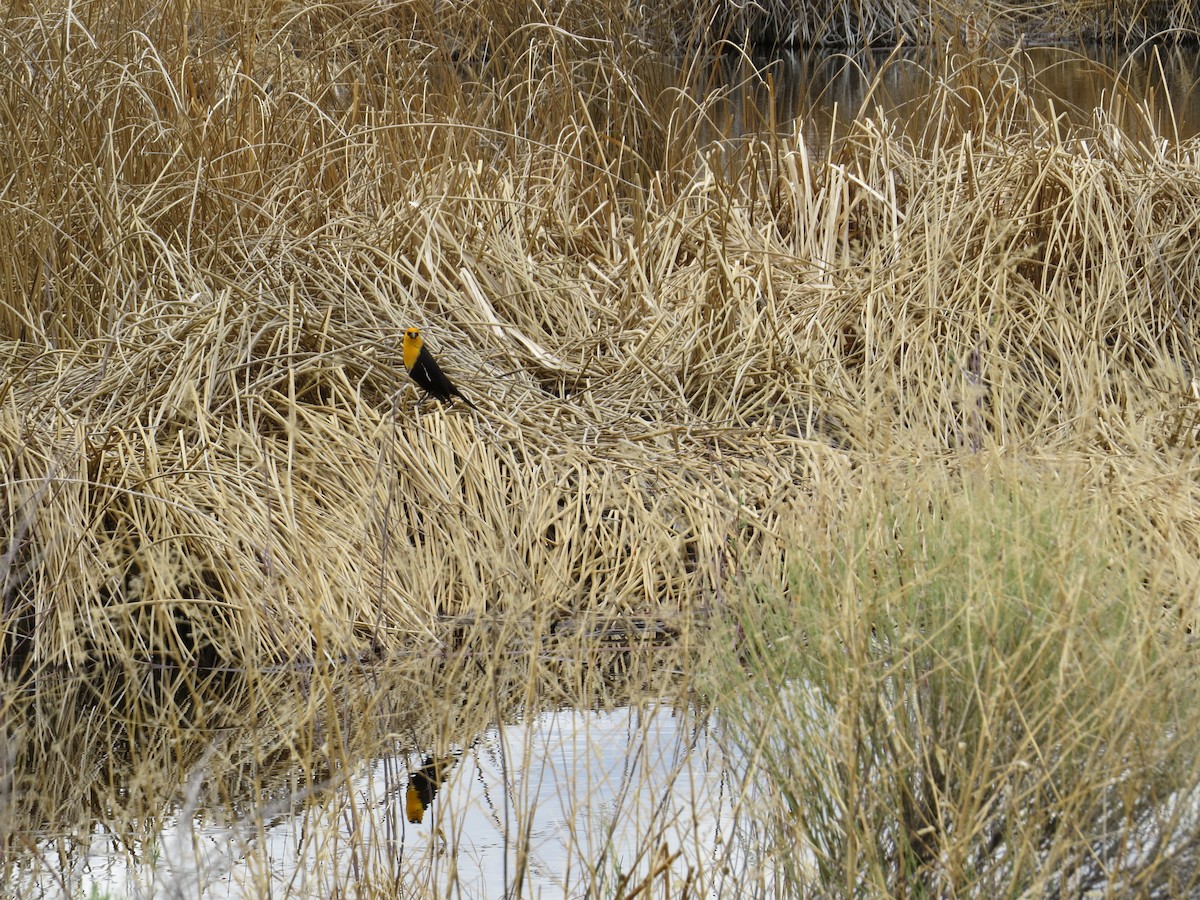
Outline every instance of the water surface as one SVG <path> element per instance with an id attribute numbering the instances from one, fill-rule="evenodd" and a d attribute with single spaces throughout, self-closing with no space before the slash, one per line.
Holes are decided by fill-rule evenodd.
<path id="1" fill-rule="evenodd" d="M 1041 127 L 1036 117 L 1059 119 L 1065 127 L 1095 126 L 1100 121 L 1115 123 L 1140 141 L 1163 137 L 1175 143 L 1200 135 L 1200 53 L 1185 48 L 1150 45 L 1129 53 L 1101 47 L 1034 47 L 989 58 L 918 49 L 841 54 L 788 52 L 771 59 L 728 58 L 724 78 L 731 91 L 730 100 L 713 111 L 718 132 L 727 136 L 773 130 L 789 133 L 798 129 L 811 147 L 824 148 L 831 136 L 845 134 L 854 118 L 865 115 L 890 121 L 917 138 L 931 125 L 915 110 L 940 83 L 970 92 L 982 107 L 997 110 L 1017 85 L 1030 101 L 1029 128 Z"/>

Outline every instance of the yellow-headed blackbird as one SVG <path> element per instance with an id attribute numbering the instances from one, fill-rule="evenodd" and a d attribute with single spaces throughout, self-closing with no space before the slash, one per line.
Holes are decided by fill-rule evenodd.
<path id="1" fill-rule="evenodd" d="M 430 395 L 441 401 L 448 401 L 455 395 L 472 408 L 477 408 L 447 377 L 424 344 L 419 328 L 411 327 L 404 332 L 403 347 L 403 359 L 405 367 L 414 381 Z"/>

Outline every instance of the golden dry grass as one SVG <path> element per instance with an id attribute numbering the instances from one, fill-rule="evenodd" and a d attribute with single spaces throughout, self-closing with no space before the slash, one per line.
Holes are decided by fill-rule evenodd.
<path id="1" fill-rule="evenodd" d="M 22 50 L 5 82 L 8 184 L 0 231 L 19 252 L 6 255 L 5 499 L 13 529 L 9 629 L 45 664 L 126 651 L 232 660 L 354 655 L 373 642 L 395 647 L 428 638 L 434 617 L 535 611 L 547 624 L 596 609 L 650 615 L 708 604 L 753 572 L 781 578 L 779 551 L 812 490 L 878 458 L 943 458 L 962 451 L 1113 456 L 1158 468 L 1184 464 L 1196 423 L 1193 339 L 1200 187 L 1194 144 L 1133 143 L 1106 121 L 1070 133 L 1027 99 L 1017 63 L 953 59 L 922 114 L 929 127 L 914 138 L 885 120 L 865 119 L 821 157 L 796 136 L 750 138 L 719 149 L 695 144 L 706 111 L 677 88 L 693 76 L 641 61 L 619 82 L 584 41 L 551 31 L 516 57 L 523 75 L 474 81 L 430 58 L 404 61 L 400 32 L 381 30 L 333 75 L 290 45 L 298 22 L 239 49 L 217 40 L 169 56 L 144 33 L 117 34 L 108 45 L 67 17 L 23 21 Z M 433 349 L 482 411 L 423 406 L 400 366 L 397 337 L 407 323 L 425 327 Z M 732 559 L 728 537 L 744 525 L 760 535 Z"/>
<path id="2" fill-rule="evenodd" d="M 1154 468 L 1182 465 L 1195 428 L 1193 313 L 1199 185 L 1193 144 L 1133 143 L 1107 121 L 1069 133 L 1022 93 L 1019 63 L 952 59 L 917 136 L 868 118 L 822 157 L 796 136 L 746 139 L 720 153 L 694 144 L 707 110 L 679 89 L 692 78 L 640 55 L 618 81 L 626 49 L 547 29 L 513 57 L 510 77 L 476 79 L 378 23 L 368 41 L 364 20 L 263 19 L 257 44 L 233 44 L 193 25 L 156 20 L 174 42 L 139 31 L 93 33 L 65 14 L 10 22 L 13 65 L 7 87 L 5 241 L 7 335 L 4 407 L 8 515 L 14 530 L 9 606 L 42 662 L 138 647 L 139 655 L 205 653 L 223 660 L 357 653 L 369 641 L 395 647 L 428 637 L 434 616 L 536 610 L 548 622 L 587 610 L 651 613 L 710 603 L 760 561 L 778 577 L 778 553 L 814 486 L 834 484 L 868 460 L 984 450 L 1138 458 Z M 483 411 L 422 407 L 398 360 L 397 335 L 409 322 L 425 326 L 434 350 Z M 331 48 L 356 47 L 335 69 L 300 46 L 319 23 Z M 759 537 L 731 561 L 729 536 L 749 521 Z M 1194 532 L 1189 514 L 1156 516 L 1182 535 Z"/>
<path id="3" fill-rule="evenodd" d="M 781 596 L 817 546 L 858 515 L 884 473 L 902 472 L 904 503 L 938 502 L 966 469 L 1035 496 L 1063 470 L 1104 521 L 1102 547 L 1128 548 L 1141 581 L 1125 595 L 1131 619 L 1174 635 L 1193 623 L 1198 588 L 1196 314 L 1200 281 L 1200 145 L 1132 135 L 1104 112 L 1086 127 L 1069 126 L 1029 98 L 1023 57 L 946 56 L 936 87 L 906 123 L 863 114 L 827 148 L 811 149 L 798 131 L 708 141 L 719 98 L 697 99 L 703 56 L 683 68 L 634 23 L 524 20 L 415 6 L 179 10 L 100 2 L 70 9 L 16 10 L 1 24 L 0 131 L 0 309 L 0 458 L 7 527 L 3 598 L 4 664 L 39 676 L 111 666 L 134 678 L 144 663 L 226 665 L 253 682 L 260 667 L 334 667 L 320 710 L 279 708 L 278 734 L 218 756 L 235 773 L 243 756 L 290 743 L 311 785 L 324 755 L 347 767 L 377 744 L 332 737 L 343 702 L 340 679 L 411 657 L 463 659 L 462 690 L 493 721 L 525 702 L 612 703 L 636 691 L 597 688 L 596 644 L 611 629 L 677 645 L 651 672 L 706 665 L 717 675 L 712 703 L 732 702 L 739 657 L 713 642 L 709 623 L 752 622 L 756 600 Z M 424 403 L 400 364 L 399 334 L 420 325 L 434 353 L 480 411 Z M 835 624 L 858 585 L 825 581 L 816 610 Z M 159 788 L 205 755 L 205 737 L 150 779 Z M 951 876 L 895 865 L 881 851 L 870 878 Z M 1191 747 L 1193 720 L 1179 718 L 1179 748 Z M 770 807 L 762 819 L 786 833 L 787 815 Z M 137 722 L 179 711 L 148 705 Z M 789 657 L 771 677 L 797 678 Z M 54 810 L 79 802 L 47 791 Z"/>

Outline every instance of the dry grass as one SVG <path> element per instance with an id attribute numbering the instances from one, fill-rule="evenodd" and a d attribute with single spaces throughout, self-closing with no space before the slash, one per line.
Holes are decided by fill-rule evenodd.
<path id="1" fill-rule="evenodd" d="M 853 522 L 879 471 L 904 470 L 912 485 L 898 496 L 940 495 L 959 468 L 990 460 L 1014 493 L 1033 490 L 1007 463 L 1083 471 L 1073 488 L 1096 501 L 1114 548 L 1126 542 L 1144 585 L 1119 594 L 1130 622 L 1193 621 L 1200 578 L 1195 470 L 1200 149 L 1196 143 L 1132 137 L 1105 114 L 1075 129 L 1031 102 L 1023 59 L 952 55 L 910 123 L 863 116 L 829 148 L 814 152 L 796 132 L 708 143 L 720 98 L 695 99 L 710 71 L 671 64 L 667 39 L 646 24 L 569 6 L 556 21 L 412 5 L 381 10 L 353 5 L 245 10 L 211 4 L 191 15 L 132 2 L 13 12 L 0 25 L 0 242 L 13 250 L 0 258 L 0 458 L 6 529 L 2 618 L 6 671 L 44 678 L 111 667 L 137 683 L 145 664 L 227 666 L 253 681 L 260 666 L 334 671 L 320 710 L 276 704 L 278 738 L 257 736 L 243 752 L 268 755 L 287 743 L 314 784 L 321 752 L 347 767 L 379 745 L 330 739 L 337 717 L 341 680 L 383 661 L 463 656 L 486 717 L 502 720 L 522 702 L 604 703 L 588 669 L 603 634 L 679 639 L 669 668 L 728 664 L 703 627 L 747 615 L 746 600 L 782 592 L 844 510 Z M 479 411 L 423 403 L 400 365 L 397 335 L 414 323 Z M 929 858 L 889 869 L 885 853 L 868 861 L 872 885 L 929 875 Z M 206 737 L 146 782 L 158 793 L 205 755 Z M 838 619 L 860 586 L 829 582 L 817 614 Z M 1013 844 L 1011 866 L 1047 864 L 1032 846 Z M 178 710 L 150 705 L 132 717 L 153 725 Z M 246 696 L 249 710 L 295 685 Z M 1178 747 L 1190 746 L 1192 721 L 1178 719 Z M 531 660 L 500 674 L 491 656 Z M 79 803 L 45 788 L 53 811 Z M 238 771 L 241 748 L 217 757 Z M 827 863 L 851 893 L 858 881 Z M 967 836 L 991 834 L 973 818 Z"/>
<path id="2" fill-rule="evenodd" d="M 6 201 L 0 231 L 19 252 L 5 257 L 8 381 L 3 396 L 7 508 L 15 537 L 6 597 L 19 648 L 47 664 L 116 652 L 233 660 L 356 654 L 370 642 L 396 646 L 427 637 L 434 617 L 536 611 L 548 623 L 598 609 L 652 616 L 718 598 L 753 560 L 729 560 L 726 536 L 739 520 L 773 521 L 805 495 L 810 483 L 875 457 L 977 450 L 1174 454 L 1191 445 L 1196 403 L 1191 384 L 1200 185 L 1193 146 L 1132 143 L 1102 120 L 1087 134 L 1069 134 L 1026 100 L 1019 66 L 954 60 L 923 114 L 930 127 L 914 139 L 884 121 L 864 120 L 824 157 L 814 157 L 799 138 L 771 138 L 698 154 L 703 115 L 657 62 L 624 69 L 583 41 L 551 30 L 517 57 L 521 78 L 464 80 L 430 57 L 404 61 L 399 31 L 379 31 L 333 75 L 290 51 L 297 22 L 240 50 L 217 40 L 172 58 L 136 31 L 104 43 L 67 16 L 21 21 L 21 53 L 7 81 Z M 434 349 L 483 410 L 422 408 L 398 361 L 396 335 L 410 322 L 426 327 Z"/>
<path id="3" fill-rule="evenodd" d="M 963 40 L 970 44 L 987 43 L 993 50 L 1005 48 L 1020 40 L 1044 42 L 1071 40 L 1135 43 L 1151 39 L 1193 42 L 1200 21 L 1195 5 L 1187 0 L 1122 0 L 1116 3 L 1093 0 L 954 0 L 924 4 L 905 0 L 888 3 L 850 2 L 823 0 L 802 3 L 795 0 L 764 0 L 758 3 L 699 3 L 696 17 L 710 24 L 710 32 L 738 45 L 852 48 L 937 45 Z"/>

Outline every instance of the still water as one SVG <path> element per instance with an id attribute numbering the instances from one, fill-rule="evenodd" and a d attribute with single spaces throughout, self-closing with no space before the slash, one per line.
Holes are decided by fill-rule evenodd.
<path id="1" fill-rule="evenodd" d="M 209 747 L 162 796 L 160 811 L 152 800 L 140 813 L 152 827 L 102 814 L 84 830 L 65 823 L 10 837 L 4 897 L 177 897 L 353 896 L 364 883 L 402 895 L 475 898 L 619 895 L 646 881 L 664 889 L 720 895 L 723 881 L 769 887 L 770 872 L 753 872 L 752 838 L 740 823 L 747 798 L 708 719 L 660 702 L 651 701 L 604 711 L 558 709 L 483 731 L 465 746 L 446 746 L 441 753 L 381 752 L 318 780 L 308 778 L 294 761 L 290 771 L 265 766 L 239 778 L 244 796 L 230 797 L 211 783 L 226 780 L 236 760 L 219 745 L 242 737 L 208 732 Z M 117 789 L 124 799 L 137 787 Z"/>
<path id="2" fill-rule="evenodd" d="M 441 784 L 428 807 L 414 797 L 414 781 L 430 758 L 388 757 L 373 760 L 352 779 L 338 814 L 316 822 L 290 816 L 265 832 L 280 888 L 293 885 L 306 894 L 329 896 L 337 886 L 329 873 L 351 874 L 352 860 L 331 867 L 327 848 L 352 847 L 349 829 L 364 828 L 367 845 L 383 842 L 404 865 L 404 878 L 437 894 L 483 898 L 578 896 L 605 883 L 614 890 L 623 876 L 637 884 L 654 870 L 656 883 L 683 886 L 703 871 L 718 883 L 722 869 L 743 870 L 748 861 L 736 825 L 739 794 L 712 733 L 660 705 L 603 712 L 568 710 L 543 713 L 525 722 L 487 730 L 473 745 L 442 757 Z M 301 853 L 324 855 L 322 867 Z M 358 817 L 345 815 L 353 802 Z M 228 876 L 235 885 L 240 872 Z"/>
<path id="3" fill-rule="evenodd" d="M 715 105 L 713 116 L 717 134 L 734 135 L 770 130 L 799 130 L 810 147 L 824 147 L 832 135 L 844 135 L 855 117 L 884 118 L 916 138 L 930 123 L 913 112 L 940 85 L 965 91 L 985 107 L 996 108 L 1018 88 L 1030 100 L 1028 126 L 1036 131 L 1042 119 L 1057 119 L 1065 126 L 1093 126 L 1102 121 L 1114 123 L 1142 142 L 1163 137 L 1175 143 L 1200 135 L 1200 52 L 1193 48 L 1150 45 L 1133 52 L 1118 52 L 1110 48 L 1034 47 L 986 60 L 951 57 L 921 49 L 840 54 L 791 52 L 770 60 L 729 60 L 723 77 L 731 92 L 727 102 Z"/>

